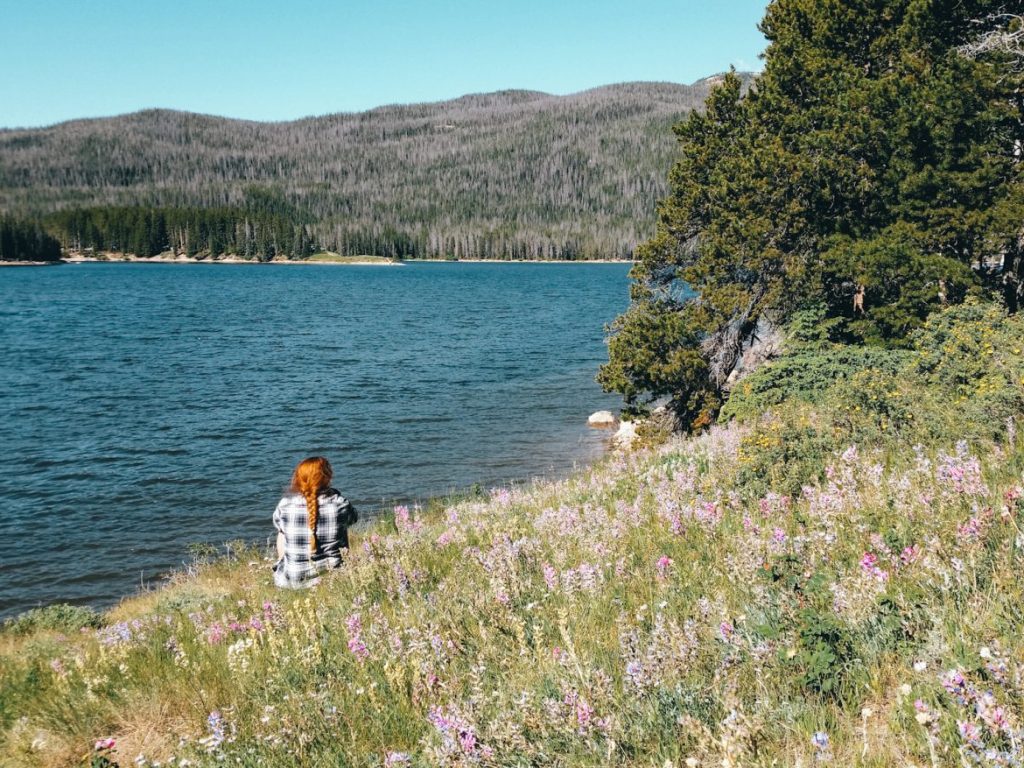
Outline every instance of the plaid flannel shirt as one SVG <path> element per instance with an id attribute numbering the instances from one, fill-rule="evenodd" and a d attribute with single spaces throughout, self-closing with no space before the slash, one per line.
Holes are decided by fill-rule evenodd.
<path id="1" fill-rule="evenodd" d="M 275 585 L 282 587 L 300 586 L 326 569 L 338 567 L 341 563 L 340 549 L 348 547 L 348 527 L 358 521 L 357 513 L 349 501 L 333 488 L 329 488 L 319 496 L 319 509 L 316 530 L 317 548 L 315 553 L 310 554 L 310 536 L 306 502 L 300 494 L 294 493 L 285 495 L 278 504 L 273 515 L 273 525 L 285 538 L 285 555 L 273 565 Z"/>

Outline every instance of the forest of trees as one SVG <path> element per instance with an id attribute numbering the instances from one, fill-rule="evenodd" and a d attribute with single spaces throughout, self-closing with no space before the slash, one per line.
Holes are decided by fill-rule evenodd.
<path id="1" fill-rule="evenodd" d="M 609 361 L 599 376 L 605 388 L 621 392 L 635 409 L 665 397 L 685 425 L 697 427 L 711 422 L 721 404 L 728 379 L 745 349 L 766 326 L 783 327 L 799 312 L 810 311 L 821 320 L 815 325 L 834 342 L 889 347 L 904 345 L 932 311 L 975 292 L 999 299 L 1011 313 L 1019 310 L 1024 282 L 1024 50 L 1020 44 L 1024 19 L 993 0 L 847 0 L 825 3 L 802 0 L 774 0 L 760 26 L 768 41 L 764 71 L 746 93 L 738 77 L 729 76 L 711 95 L 703 112 L 694 112 L 676 127 L 681 153 L 670 174 L 670 191 L 660 205 L 657 234 L 638 249 L 630 309 L 613 324 Z"/>
<path id="2" fill-rule="evenodd" d="M 664 175 L 676 152 L 670 126 L 704 101 L 718 77 L 687 86 L 663 83 L 626 83 L 563 97 L 521 90 L 469 96 L 434 104 L 384 107 L 359 114 L 339 114 L 285 123 L 260 123 L 156 110 L 107 119 L 75 121 L 41 129 L 0 131 L 0 211 L 41 218 L 65 245 L 122 249 L 142 255 L 160 249 L 204 255 L 210 248 L 261 258 L 270 254 L 298 257 L 308 248 L 399 257 L 529 259 L 626 258 L 654 229 L 654 203 L 666 190 Z"/>
<path id="3" fill-rule="evenodd" d="M 20 261 L 25 262 L 58 261 L 61 257 L 61 246 L 58 240 L 47 233 L 39 223 L 26 221 L 0 216 L 0 261 Z"/>
<path id="4" fill-rule="evenodd" d="M 316 250 L 307 225 L 297 216 L 244 208 L 187 208 L 121 207 L 106 206 L 59 211 L 42 219 L 47 229 L 56 234 L 63 249 L 70 252 L 110 252 L 129 253 L 139 257 L 151 257 L 167 252 L 191 257 L 230 254 L 265 262 L 277 256 L 296 258 L 308 257 Z"/>

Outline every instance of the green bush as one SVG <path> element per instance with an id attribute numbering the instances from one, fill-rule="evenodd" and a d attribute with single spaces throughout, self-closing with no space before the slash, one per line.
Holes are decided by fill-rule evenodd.
<path id="1" fill-rule="evenodd" d="M 747 376 L 733 389 L 721 415 L 754 426 L 743 445 L 744 481 L 790 493 L 815 476 L 823 458 L 854 443 L 873 443 L 881 446 L 1003 439 L 1024 410 L 1024 319 L 1007 315 L 998 305 L 971 300 L 932 315 L 911 340 L 913 350 L 890 350 L 797 340 L 808 335 L 807 328 L 790 329 L 790 352 Z"/>
<path id="2" fill-rule="evenodd" d="M 798 617 L 797 633 L 799 644 L 797 651 L 789 661 L 800 670 L 799 680 L 802 685 L 821 696 L 844 702 L 851 692 L 851 681 L 855 667 L 854 644 L 850 632 L 836 617 L 832 611 L 809 606 L 801 610 Z"/>
<path id="3" fill-rule="evenodd" d="M 797 345 L 793 352 L 759 369 L 739 382 L 721 411 L 721 419 L 750 419 L 787 400 L 819 404 L 823 403 L 835 385 L 869 369 L 893 376 L 908 365 L 912 357 L 909 353 L 878 348 L 827 344 Z"/>
<path id="4" fill-rule="evenodd" d="M 76 632 L 84 628 L 97 628 L 103 625 L 102 617 L 92 608 L 61 603 L 39 608 L 32 609 L 4 622 L 2 631 L 18 635 L 23 635 L 42 630 L 69 632 Z"/>
<path id="5" fill-rule="evenodd" d="M 953 419 L 949 429 L 956 429 L 956 434 L 971 440 L 1003 438 L 1010 419 L 1018 418 L 1024 409 L 1024 319 L 1019 315 L 1010 316 L 998 305 L 977 301 L 969 301 L 964 304 L 933 314 L 925 325 L 912 339 L 915 356 L 907 376 L 921 388 L 936 393 Z"/>

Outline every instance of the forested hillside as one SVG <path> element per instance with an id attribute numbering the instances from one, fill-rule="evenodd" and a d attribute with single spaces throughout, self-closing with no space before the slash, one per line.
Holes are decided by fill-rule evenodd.
<path id="1" fill-rule="evenodd" d="M 65 247 L 146 252 L 234 252 L 249 256 L 298 255 L 315 247 L 350 253 L 424 257 L 545 258 L 626 257 L 654 228 L 654 202 L 665 193 L 665 173 L 676 152 L 671 126 L 704 101 L 717 77 L 686 86 L 666 83 L 628 83 L 561 97 L 526 90 L 473 95 L 442 103 L 383 107 L 359 114 L 339 114 L 284 123 L 261 123 L 158 110 L 105 119 L 73 121 L 42 129 L 0 131 L 0 212 L 44 219 Z"/>
<path id="2" fill-rule="evenodd" d="M 15 262 L 58 261 L 61 256 L 60 244 L 50 236 L 37 224 L 13 220 L 0 216 L 0 261 Z"/>

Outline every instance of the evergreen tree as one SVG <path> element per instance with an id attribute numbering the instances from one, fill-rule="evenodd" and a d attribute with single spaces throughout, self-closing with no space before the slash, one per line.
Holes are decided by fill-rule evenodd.
<path id="1" fill-rule="evenodd" d="M 1019 149 L 1022 140 L 1021 77 L 1000 51 L 969 59 L 961 48 L 976 30 L 971 21 L 994 13 L 997 3 L 979 0 L 774 0 L 760 27 L 769 41 L 764 71 L 745 97 L 732 74 L 708 98 L 706 114 L 694 113 L 677 128 L 681 154 L 670 175 L 670 195 L 660 204 L 657 235 L 637 250 L 631 309 L 611 327 L 610 359 L 598 378 L 606 388 L 622 392 L 633 407 L 667 396 L 676 412 L 692 427 L 707 423 L 719 405 L 723 385 L 763 319 L 782 324 L 799 307 L 825 302 L 838 338 L 897 345 L 938 305 L 957 300 L 982 281 L 1020 238 Z M 697 294 L 686 301 L 685 285 Z"/>
<path id="2" fill-rule="evenodd" d="M 0 261 L 59 261 L 61 257 L 61 243 L 50 235 L 37 223 L 0 216 Z"/>

